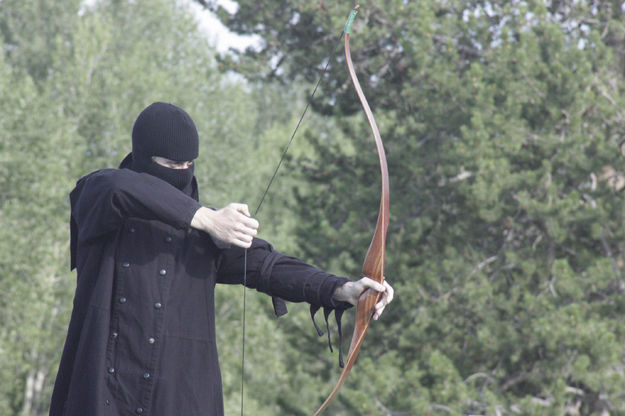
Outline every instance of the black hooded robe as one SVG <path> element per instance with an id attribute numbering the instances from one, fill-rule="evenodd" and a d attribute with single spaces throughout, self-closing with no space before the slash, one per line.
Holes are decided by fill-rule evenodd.
<path id="1" fill-rule="evenodd" d="M 214 288 L 216 283 L 242 283 L 244 249 L 229 246 L 188 226 L 199 207 L 196 188 L 191 197 L 156 177 L 126 169 L 104 169 L 82 177 L 71 194 L 72 268 L 77 268 L 77 285 L 67 337 L 52 397 L 50 416 L 105 416 L 137 415 L 148 416 L 223 416 L 221 377 L 217 355 L 214 314 Z M 350 305 L 332 302 L 333 291 L 348 280 L 327 273 L 273 250 L 269 243 L 255 238 L 247 254 L 247 286 L 280 298 L 296 302 L 306 301 L 315 306 L 342 309 Z"/>

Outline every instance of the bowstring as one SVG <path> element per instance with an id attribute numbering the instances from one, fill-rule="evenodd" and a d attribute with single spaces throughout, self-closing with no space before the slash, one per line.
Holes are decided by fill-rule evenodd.
<path id="1" fill-rule="evenodd" d="M 321 82 L 326 74 L 330 63 L 342 41 L 345 31 L 343 30 L 336 43 L 311 93 L 308 98 L 308 101 L 284 150 L 269 182 L 263 193 L 259 203 L 254 211 L 253 216 L 255 218 L 259 212 L 264 201 L 276 177 L 289 149 L 300 126 L 309 108 Z M 241 416 L 244 416 L 244 403 L 245 351 L 246 315 L 246 294 L 247 272 L 247 247 L 244 251 L 243 280 L 243 306 L 242 329 L 241 375 Z"/>

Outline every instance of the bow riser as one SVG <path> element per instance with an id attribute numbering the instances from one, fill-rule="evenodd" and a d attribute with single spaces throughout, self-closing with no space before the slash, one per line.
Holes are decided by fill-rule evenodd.
<path id="1" fill-rule="evenodd" d="M 388 222 L 389 199 L 387 195 L 383 195 L 380 204 L 380 209 L 375 232 L 366 255 L 362 270 L 362 274 L 380 283 L 384 283 L 384 273 L 385 251 L 386 237 L 389 220 Z M 386 189 L 389 189 L 387 184 Z M 388 178 L 388 174 L 385 176 Z"/>

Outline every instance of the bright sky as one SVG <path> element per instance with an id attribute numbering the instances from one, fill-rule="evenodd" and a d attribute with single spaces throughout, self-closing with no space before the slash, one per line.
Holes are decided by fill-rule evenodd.
<path id="1" fill-rule="evenodd" d="M 219 20 L 213 13 L 206 9 L 196 2 L 192 0 L 183 0 L 189 5 L 190 9 L 194 11 L 197 17 L 201 27 L 214 42 L 219 52 L 225 52 L 229 47 L 233 47 L 237 49 L 243 49 L 259 41 L 259 37 L 249 36 L 239 36 L 229 31 Z M 237 10 L 237 3 L 231 0 L 218 0 L 218 4 L 226 9 L 228 12 L 233 13 Z"/>
<path id="2" fill-rule="evenodd" d="M 182 4 L 186 4 L 195 14 L 201 27 L 206 33 L 209 38 L 213 41 L 219 52 L 225 52 L 231 47 L 242 50 L 249 46 L 259 42 L 260 38 L 256 36 L 239 36 L 229 31 L 212 12 L 204 8 L 194 0 L 180 0 Z M 216 2 L 230 13 L 234 13 L 238 7 L 237 3 L 232 0 L 218 0 Z M 88 7 L 99 1 L 97 0 L 84 0 L 83 5 Z"/>

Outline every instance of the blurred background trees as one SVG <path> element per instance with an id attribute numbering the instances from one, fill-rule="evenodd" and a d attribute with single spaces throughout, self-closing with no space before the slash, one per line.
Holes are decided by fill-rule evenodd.
<path id="1" fill-rule="evenodd" d="M 387 149 L 392 191 L 386 274 L 398 296 L 379 322 L 373 323 L 354 370 L 328 413 L 337 415 L 508 414 L 564 415 L 591 414 L 625 415 L 623 212 L 625 122 L 623 84 L 625 44 L 624 7 L 617 1 L 371 1 L 363 1 L 352 31 L 352 56 Z M 260 35 L 261 43 L 245 51 L 217 54 L 185 2 L 165 1 L 0 0 L 0 12 L 0 252 L 0 415 L 44 415 L 47 407 L 70 312 L 75 278 L 68 265 L 68 194 L 79 177 L 98 168 L 116 166 L 130 149 L 130 130 L 137 114 L 154 100 L 170 101 L 185 108 L 196 121 L 202 142 L 197 171 L 203 203 L 219 207 L 235 199 L 255 208 L 318 76 L 324 77 L 303 126 L 260 213 L 261 235 L 282 251 L 301 257 L 336 274 L 357 277 L 375 223 L 379 194 L 379 176 L 374 144 L 349 80 L 338 38 L 350 6 L 339 2 L 241 0 L 233 12 L 218 1 L 195 1 L 215 14 L 235 33 Z M 269 298 L 248 293 L 246 356 L 246 414 L 310 414 L 321 402 L 338 377 L 337 359 L 315 335 L 305 305 L 292 305 L 286 318 L 272 319 Z M 231 287 L 218 290 L 218 331 L 227 414 L 239 413 L 242 288 Z M 349 312 L 344 332 L 351 332 Z"/>

